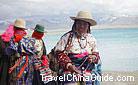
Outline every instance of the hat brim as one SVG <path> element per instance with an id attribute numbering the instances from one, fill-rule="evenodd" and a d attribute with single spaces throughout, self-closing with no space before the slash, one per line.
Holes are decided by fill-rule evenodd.
<path id="1" fill-rule="evenodd" d="M 35 30 L 35 28 L 32 28 L 32 30 L 42 33 L 47 33 L 47 31 L 43 31 L 45 32 Z"/>
<path id="2" fill-rule="evenodd" d="M 27 30 L 27 29 L 23 27 L 13 25 L 19 29 L 22 29 Z"/>
<path id="3" fill-rule="evenodd" d="M 82 20 L 87 22 L 90 23 L 91 26 L 93 26 L 97 24 L 97 22 L 96 21 L 92 19 L 83 18 L 73 17 L 69 17 L 73 20 Z"/>

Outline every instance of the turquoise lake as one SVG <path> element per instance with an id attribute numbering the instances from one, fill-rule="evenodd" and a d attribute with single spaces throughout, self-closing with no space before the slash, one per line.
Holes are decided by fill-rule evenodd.
<path id="1" fill-rule="evenodd" d="M 104 29 L 92 30 L 92 32 L 91 32 L 95 37 L 97 40 L 97 44 L 100 54 L 102 62 L 102 69 L 106 71 L 134 71 L 138 70 L 138 30 L 137 28 L 123 29 L 117 29 L 113 28 L 115 29 Z M 52 34 L 54 35 L 48 34 L 47 34 L 44 40 L 46 44 L 47 52 L 48 54 L 50 51 L 56 44 L 60 38 L 65 32 L 60 32 L 62 33 Z"/>

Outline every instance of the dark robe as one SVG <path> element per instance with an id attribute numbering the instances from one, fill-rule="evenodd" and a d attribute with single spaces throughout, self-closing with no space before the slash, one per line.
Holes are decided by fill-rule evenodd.
<path id="1" fill-rule="evenodd" d="M 9 64 L 10 59 L 5 53 L 5 48 L 10 44 L 8 42 L 4 42 L 1 38 L 1 35 L 0 38 L 0 85 L 8 85 L 8 81 L 9 75 L 8 74 L 8 70 L 10 63 Z"/>

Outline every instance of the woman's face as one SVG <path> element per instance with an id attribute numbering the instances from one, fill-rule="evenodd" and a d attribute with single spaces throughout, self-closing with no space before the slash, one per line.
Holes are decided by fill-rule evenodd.
<path id="1" fill-rule="evenodd" d="M 44 35 L 45 34 L 40 32 L 34 31 L 32 35 L 32 37 L 36 38 L 37 39 L 42 39 L 42 38 Z"/>
<path id="2" fill-rule="evenodd" d="M 81 20 L 77 20 L 76 23 L 76 32 L 80 35 L 86 34 L 89 28 L 89 23 Z"/>

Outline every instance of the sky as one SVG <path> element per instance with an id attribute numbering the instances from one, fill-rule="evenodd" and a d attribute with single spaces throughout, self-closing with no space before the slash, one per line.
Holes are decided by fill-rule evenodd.
<path id="1" fill-rule="evenodd" d="M 137 11 L 138 5 L 138 1 L 136 0 L 0 0 L 0 20 L 13 18 L 18 17 L 27 16 L 44 15 L 57 15 L 64 14 L 71 15 L 75 15 L 78 11 L 83 10 L 91 11 L 91 12 L 95 17 L 98 13 L 98 15 L 102 15 L 107 14 L 105 15 L 123 16 L 138 16 L 138 9 Z"/>

